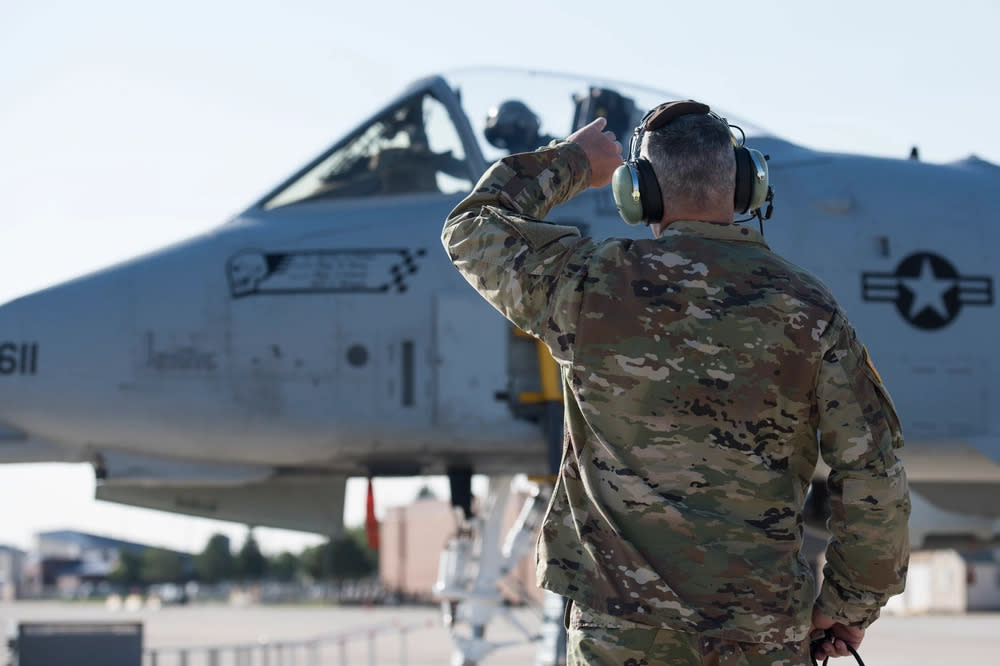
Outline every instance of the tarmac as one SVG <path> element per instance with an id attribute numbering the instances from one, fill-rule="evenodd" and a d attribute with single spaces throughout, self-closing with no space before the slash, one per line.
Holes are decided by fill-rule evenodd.
<path id="1" fill-rule="evenodd" d="M 185 663 L 189 666 L 238 664 L 300 665 L 404 664 L 408 666 L 440 666 L 450 664 L 451 644 L 437 607 L 407 606 L 384 607 L 284 605 L 235 607 L 217 604 L 110 610 L 101 603 L 24 601 L 0 604 L 0 628 L 11 636 L 19 622 L 142 623 L 147 664 L 152 664 L 151 651 L 158 651 L 156 666 Z M 1000 665 L 1000 612 L 957 615 L 885 616 L 870 628 L 859 653 L 868 666 L 951 666 Z M 479 663 L 483 666 L 530 665 L 534 662 L 536 644 L 524 641 L 514 626 L 498 618 L 487 630 L 489 640 L 515 641 L 519 644 L 496 650 Z M 219 651 L 215 663 L 207 650 L 192 650 L 182 658 L 179 647 L 234 645 L 253 645 L 261 654 L 240 661 L 233 652 Z M 515 609 L 514 616 L 531 631 L 538 631 L 541 615 L 530 608 Z M 853 659 L 845 658 L 830 661 L 835 666 L 851 666 Z M 276 652 L 274 642 L 290 642 Z"/>

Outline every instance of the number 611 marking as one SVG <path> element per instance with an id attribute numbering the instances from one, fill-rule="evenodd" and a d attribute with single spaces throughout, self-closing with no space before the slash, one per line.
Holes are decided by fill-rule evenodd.
<path id="1" fill-rule="evenodd" d="M 3 342 L 0 346 L 0 375 L 20 374 L 25 375 L 33 375 L 37 373 L 38 342 L 25 342 L 21 343 L 9 342 Z"/>

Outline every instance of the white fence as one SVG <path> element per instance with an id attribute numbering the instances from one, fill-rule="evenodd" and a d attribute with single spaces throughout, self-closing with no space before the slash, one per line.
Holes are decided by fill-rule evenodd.
<path id="1" fill-rule="evenodd" d="M 360 664 L 394 663 L 406 666 L 408 653 L 408 635 L 415 631 L 433 627 L 434 623 L 429 620 L 421 623 L 403 624 L 395 622 L 379 624 L 348 631 L 321 635 L 307 639 L 280 641 L 261 641 L 252 643 L 175 647 L 145 648 L 143 656 L 143 666 L 326 666 L 334 664 L 341 666 Z M 386 636 L 398 635 L 398 647 L 387 654 L 376 654 L 376 638 L 382 638 L 379 645 L 385 652 Z"/>

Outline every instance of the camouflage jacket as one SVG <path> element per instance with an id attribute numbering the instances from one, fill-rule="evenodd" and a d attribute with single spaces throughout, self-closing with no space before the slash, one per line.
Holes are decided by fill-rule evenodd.
<path id="1" fill-rule="evenodd" d="M 839 621 L 866 627 L 891 595 L 902 592 L 907 564 L 909 500 L 905 473 L 894 453 L 903 440 L 892 402 L 840 307 L 820 280 L 771 252 L 757 231 L 744 226 L 696 221 L 672 223 L 658 239 L 583 239 L 575 228 L 539 222 L 553 207 L 587 188 L 591 169 L 582 148 L 566 142 L 497 161 L 446 221 L 442 242 L 461 275 L 512 323 L 544 341 L 560 365 L 564 381 L 566 445 L 555 491 L 542 527 L 537 553 L 539 585 L 596 611 L 636 622 L 751 642 L 799 642 L 807 636 L 815 592 L 811 568 L 801 556 L 804 500 L 820 454 L 829 466 L 832 513 L 825 579 L 817 604 Z"/>

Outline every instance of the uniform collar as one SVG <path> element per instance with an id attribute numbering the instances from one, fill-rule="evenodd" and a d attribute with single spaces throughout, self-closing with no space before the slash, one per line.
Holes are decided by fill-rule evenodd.
<path id="1" fill-rule="evenodd" d="M 690 234 L 712 239 L 728 241 L 750 242 L 759 244 L 768 247 L 761 233 L 752 227 L 742 224 L 703 221 L 697 220 L 682 220 L 673 222 L 662 231 L 660 238 L 683 234 Z"/>

